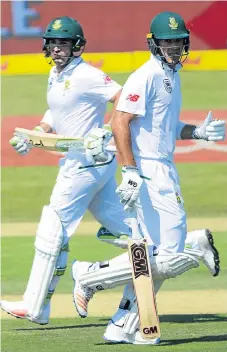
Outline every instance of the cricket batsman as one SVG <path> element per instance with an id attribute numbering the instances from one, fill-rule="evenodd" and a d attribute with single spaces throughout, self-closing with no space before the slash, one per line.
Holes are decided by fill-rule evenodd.
<path id="1" fill-rule="evenodd" d="M 189 53 L 190 39 L 190 34 L 183 19 L 179 14 L 171 12 L 162 12 L 152 20 L 148 37 L 148 45 L 152 54 L 149 60 L 137 70 L 130 75 L 122 90 L 112 122 L 112 128 L 117 148 L 123 165 L 122 172 L 122 181 L 117 190 L 122 204 L 127 211 L 136 206 L 138 219 L 143 234 L 149 245 L 152 269 L 156 294 L 160 288 L 164 280 L 181 274 L 185 271 L 198 266 L 197 258 L 200 251 L 199 244 L 191 249 L 190 255 L 184 251 L 187 231 L 185 210 L 180 188 L 178 173 L 173 161 L 173 155 L 177 139 L 202 139 L 208 141 L 222 141 L 225 137 L 225 121 L 213 119 L 211 111 L 205 118 L 204 122 L 199 126 L 189 125 L 180 121 L 181 98 L 180 79 L 178 72 Z M 131 269 L 127 253 L 108 261 L 96 263 L 74 262 L 72 270 L 75 283 L 74 298 L 77 310 L 81 316 L 87 316 L 87 305 L 85 298 L 102 289 L 106 289 L 130 282 L 126 287 L 119 308 L 110 321 L 103 338 L 116 344 L 120 342 L 135 344 L 154 344 L 158 343 L 157 339 L 149 341 L 142 339 L 139 328 L 139 320 L 132 283 Z M 212 261 L 214 271 L 219 270 L 219 263 L 217 255 L 213 247 L 208 256 Z M 82 299 L 85 304 L 82 309 L 80 303 Z M 154 248 L 158 248 L 154 256 Z"/>
<path id="2" fill-rule="evenodd" d="M 79 22 L 70 17 L 65 16 L 53 19 L 48 25 L 43 36 L 45 56 L 55 64 L 50 71 L 47 90 L 47 102 L 49 107 L 37 129 L 48 133 L 53 130 L 58 134 L 85 138 L 85 142 L 89 147 L 88 153 L 70 150 L 60 161 L 60 169 L 50 199 L 50 203 L 44 206 L 36 234 L 34 259 L 27 286 L 22 301 L 17 302 L 1 301 L 1 308 L 13 316 L 24 318 L 39 324 L 47 324 L 50 316 L 50 299 L 61 277 L 65 273 L 69 249 L 69 241 L 72 235 L 76 230 L 86 210 L 90 211 L 98 222 L 118 237 L 124 234 L 130 236 L 130 229 L 127 223 L 127 218 L 118 197 L 115 192 L 117 185 L 115 179 L 117 164 L 115 154 L 108 154 L 103 147 L 113 135 L 103 128 L 107 102 L 115 103 L 122 87 L 101 71 L 85 62 L 81 56 L 84 50 L 86 42 L 82 27 Z M 10 142 L 16 151 L 22 155 L 27 154 L 31 148 L 27 140 L 14 136 Z"/>

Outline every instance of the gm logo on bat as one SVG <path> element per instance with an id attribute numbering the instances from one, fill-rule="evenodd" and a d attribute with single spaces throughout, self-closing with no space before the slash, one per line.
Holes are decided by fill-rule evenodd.
<path id="1" fill-rule="evenodd" d="M 158 333 L 158 329 L 157 326 L 152 326 L 154 327 L 150 326 L 152 327 L 147 327 L 143 328 L 143 333 L 147 335 L 152 335 L 150 334 Z"/>
<path id="2" fill-rule="evenodd" d="M 134 272 L 135 278 L 136 279 L 142 275 L 147 276 L 149 276 L 149 270 L 146 253 L 146 248 L 144 243 L 139 244 L 135 243 L 134 243 L 131 248 L 132 261 L 133 265 Z"/>

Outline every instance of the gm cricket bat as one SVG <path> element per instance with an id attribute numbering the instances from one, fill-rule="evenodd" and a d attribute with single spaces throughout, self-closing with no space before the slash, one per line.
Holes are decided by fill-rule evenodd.
<path id="1" fill-rule="evenodd" d="M 78 150 L 83 150 L 84 148 L 84 140 L 83 138 L 71 137 L 67 137 L 67 136 L 48 133 L 41 132 L 22 128 L 15 128 L 15 133 L 13 133 L 19 137 L 21 137 L 27 139 L 32 146 L 33 147 L 40 148 L 46 150 L 52 151 L 67 152 L 70 148 Z"/>
<path id="2" fill-rule="evenodd" d="M 129 254 L 132 266 L 132 271 L 133 281 L 137 302 L 140 321 L 140 330 L 143 338 L 148 339 L 160 338 L 160 326 L 159 319 L 157 311 L 156 300 L 153 283 L 150 264 L 148 248 L 146 240 L 141 236 L 138 225 L 136 213 L 135 211 L 132 211 L 131 216 L 132 238 L 129 240 L 128 245 Z"/>

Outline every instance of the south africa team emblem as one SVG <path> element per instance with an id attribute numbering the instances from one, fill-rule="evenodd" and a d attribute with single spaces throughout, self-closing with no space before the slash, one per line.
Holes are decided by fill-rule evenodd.
<path id="1" fill-rule="evenodd" d="M 170 83 L 169 79 L 164 79 L 163 82 L 165 88 L 168 93 L 171 93 L 172 91 L 171 83 Z"/>

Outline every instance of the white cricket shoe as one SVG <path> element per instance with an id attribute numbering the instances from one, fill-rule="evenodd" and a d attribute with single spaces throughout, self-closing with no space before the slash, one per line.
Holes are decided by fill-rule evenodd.
<path id="1" fill-rule="evenodd" d="M 103 339 L 109 342 L 115 343 L 119 343 L 148 345 L 155 345 L 160 343 L 160 338 L 155 338 L 151 340 L 144 339 L 141 335 L 140 331 L 138 329 L 135 333 L 131 334 L 125 334 L 122 327 L 116 325 L 111 321 L 110 321 L 105 332 L 103 336 Z"/>
<path id="2" fill-rule="evenodd" d="M 13 302 L 5 300 L 2 300 L 0 303 L 1 309 L 6 312 L 12 316 L 17 317 L 15 318 L 27 319 L 37 324 L 44 325 L 48 324 L 49 320 L 50 312 L 50 302 L 44 306 L 42 313 L 39 317 L 40 318 L 32 318 L 32 317 L 28 315 L 28 310 L 25 302 L 21 301 Z"/>
<path id="3" fill-rule="evenodd" d="M 214 276 L 218 276 L 220 269 L 220 264 L 219 255 L 218 251 L 214 245 L 214 240 L 211 231 L 208 229 L 204 229 L 202 230 L 198 230 L 192 231 L 188 233 L 188 237 L 189 243 L 187 244 L 186 242 L 186 247 L 185 252 L 188 253 L 192 254 L 194 252 L 195 256 L 196 254 L 197 248 L 201 254 L 198 256 L 203 262 L 207 267 L 212 275 Z M 193 246 L 191 247 L 192 242 Z M 186 241 L 187 243 L 187 239 L 186 237 Z"/>
<path id="4" fill-rule="evenodd" d="M 203 231 L 203 236 L 201 231 L 201 236 L 198 237 L 198 241 L 202 252 L 203 252 L 203 256 L 202 260 L 204 263 L 208 268 L 213 276 L 218 276 L 220 269 L 220 264 L 219 255 L 218 251 L 214 245 L 214 240 L 211 232 L 208 228 Z"/>
<path id="5" fill-rule="evenodd" d="M 79 315 L 83 318 L 87 317 L 88 313 L 88 304 L 94 293 L 94 290 L 80 284 L 79 276 L 84 273 L 88 272 L 88 268 L 92 265 L 92 263 L 86 262 L 80 262 L 75 260 L 72 265 L 72 277 L 74 281 L 73 296 L 73 301 L 76 309 Z"/>

